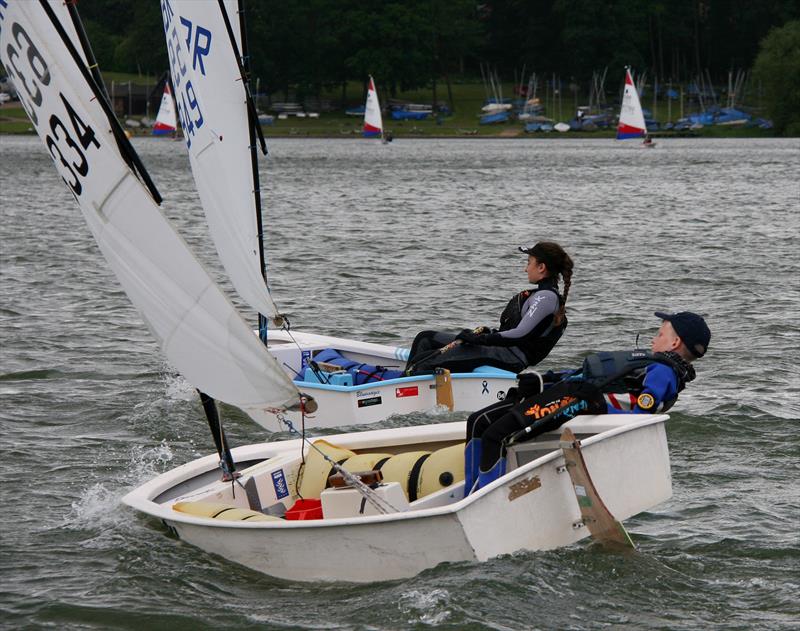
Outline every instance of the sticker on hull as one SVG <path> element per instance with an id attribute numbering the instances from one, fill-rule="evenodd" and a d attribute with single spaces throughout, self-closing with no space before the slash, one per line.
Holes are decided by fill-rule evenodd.
<path id="1" fill-rule="evenodd" d="M 419 394 L 417 385 L 412 387 L 400 387 L 396 388 L 396 398 L 415 397 Z"/>
<path id="2" fill-rule="evenodd" d="M 272 472 L 271 475 L 276 497 L 279 500 L 289 496 L 288 487 L 283 470 L 280 469 Z"/>
<path id="3" fill-rule="evenodd" d="M 368 398 L 360 399 L 356 402 L 359 408 L 367 407 L 382 404 L 382 397 L 378 396 Z"/>

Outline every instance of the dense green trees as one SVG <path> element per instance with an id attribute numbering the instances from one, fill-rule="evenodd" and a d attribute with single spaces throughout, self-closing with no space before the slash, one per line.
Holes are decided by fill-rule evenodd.
<path id="1" fill-rule="evenodd" d="M 760 42 L 771 29 L 800 18 L 800 0 L 495 0 L 297 0 L 246 0 L 252 75 L 260 79 L 261 89 L 277 96 L 293 93 L 298 97 L 319 95 L 323 87 L 344 86 L 348 80 L 364 80 L 368 73 L 375 74 L 383 92 L 435 85 L 454 77 L 480 77 L 480 63 L 489 63 L 507 81 L 524 67 L 545 77 L 555 73 L 566 79 L 584 82 L 597 70 L 630 64 L 660 81 L 689 82 L 702 75 L 723 83 L 729 70 L 749 69 L 755 60 Z M 79 9 L 102 69 L 161 75 L 167 65 L 160 23 L 160 3 L 156 0 L 101 0 L 80 3 Z M 767 56 L 761 67 L 774 57 Z"/>
<path id="2" fill-rule="evenodd" d="M 773 121 L 777 131 L 794 136 L 800 135 L 800 20 L 787 23 L 784 27 L 773 29 L 763 42 L 761 51 L 756 60 L 754 71 L 762 83 L 767 111 Z"/>

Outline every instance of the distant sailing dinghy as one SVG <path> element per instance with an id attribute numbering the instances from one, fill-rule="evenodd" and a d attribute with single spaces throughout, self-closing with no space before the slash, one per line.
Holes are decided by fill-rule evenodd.
<path id="1" fill-rule="evenodd" d="M 363 137 L 370 138 L 380 137 L 383 142 L 388 142 L 384 135 L 381 110 L 373 78 L 370 74 L 364 114 Z"/>
<path id="2" fill-rule="evenodd" d="M 625 85 L 617 130 L 617 140 L 625 140 L 646 138 L 647 133 L 647 129 L 638 93 L 631 74 L 629 67 L 626 67 Z M 642 146 L 655 146 L 652 141 Z"/>
<path id="3" fill-rule="evenodd" d="M 161 102 L 155 123 L 153 129 L 153 135 L 175 135 L 177 132 L 177 121 L 174 102 L 168 80 L 165 84 Z"/>
<path id="4" fill-rule="evenodd" d="M 672 496 L 664 414 L 579 416 L 554 432 L 545 432 L 524 443 L 508 445 L 508 474 L 464 497 L 464 421 L 325 436 L 313 441 L 285 423 L 301 439 L 244 446 L 229 450 L 217 418 L 214 398 L 246 408 L 270 409 L 280 419 L 294 406 L 313 411 L 313 400 L 303 394 L 247 324 L 158 207 L 162 200 L 113 113 L 73 4 L 61 0 L 13 1 L 0 11 L 0 61 L 18 85 L 28 86 L 20 95 L 33 124 L 77 202 L 107 263 L 154 335 L 168 361 L 199 391 L 220 452 L 182 465 L 127 493 L 122 502 L 162 521 L 186 542 L 266 574 L 294 580 L 374 581 L 409 577 L 443 562 L 481 561 L 520 550 L 541 550 L 570 544 L 590 535 L 599 540 L 631 545 L 619 520 L 649 509 Z M 188 107 L 186 66 L 172 77 L 178 92 L 186 144 L 200 147 L 200 160 L 216 147 L 212 139 L 226 137 L 215 124 L 215 106 L 190 89 L 193 105 Z M 220 3 L 222 14 L 202 22 L 209 42 L 221 43 L 220 50 L 232 52 L 235 3 Z M 168 38 L 198 17 L 182 9 L 213 4 L 171 0 L 163 14 Z M 242 74 L 224 75 L 232 87 L 243 84 Z M 212 138 L 203 134 L 202 120 L 215 130 Z M 216 70 L 209 48 L 206 71 Z M 244 104 L 235 94 L 227 102 Z"/>

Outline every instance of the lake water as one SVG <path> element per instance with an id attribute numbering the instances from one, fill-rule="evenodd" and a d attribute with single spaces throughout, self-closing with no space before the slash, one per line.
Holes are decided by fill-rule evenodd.
<path id="1" fill-rule="evenodd" d="M 120 505 L 123 494 L 160 472 L 214 450 L 198 401 L 187 384 L 170 371 L 145 327 L 107 269 L 74 202 L 37 137 L 0 137 L 0 425 L 4 452 L 0 472 L 0 628 L 361 629 L 797 629 L 800 612 L 800 501 L 799 262 L 800 143 L 796 140 L 660 140 L 654 151 L 606 140 L 407 140 L 386 145 L 360 140 L 273 140 L 262 170 L 272 294 L 297 329 L 408 345 L 418 329 L 494 324 L 509 297 L 525 287 L 525 258 L 515 247 L 547 239 L 561 242 L 577 264 L 569 301 L 570 328 L 542 368 L 575 367 L 588 350 L 621 349 L 647 342 L 658 326 L 653 310 L 694 310 L 706 315 L 713 334 L 709 354 L 696 364 L 698 377 L 681 396 L 668 423 L 674 486 L 673 499 L 626 522 L 639 550 L 629 555 L 607 553 L 585 543 L 554 551 L 509 555 L 486 563 L 441 565 L 412 579 L 368 585 L 291 583 L 262 576 L 177 541 L 158 524 Z M 136 147 L 165 199 L 164 210 L 222 282 L 181 142 L 136 138 Z M 234 409 L 223 408 L 232 444 L 265 441 L 265 432 Z M 447 416 L 420 414 L 409 422 L 439 421 Z"/>

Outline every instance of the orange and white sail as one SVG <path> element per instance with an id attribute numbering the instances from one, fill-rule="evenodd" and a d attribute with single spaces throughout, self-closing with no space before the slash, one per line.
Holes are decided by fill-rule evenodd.
<path id="1" fill-rule="evenodd" d="M 365 110 L 363 132 L 363 137 L 378 137 L 383 135 L 383 128 L 381 112 L 378 97 L 373 78 L 370 75 Z"/>
<path id="2" fill-rule="evenodd" d="M 626 67 L 626 73 L 624 91 L 622 102 L 617 131 L 617 139 L 620 140 L 644 137 L 647 132 L 646 125 L 638 93 L 630 72 L 630 69 Z"/>
<path id="3" fill-rule="evenodd" d="M 174 134 L 177 130 L 177 122 L 175 106 L 170 87 L 166 81 L 161 102 L 153 129 L 153 135 L 161 135 Z"/>

